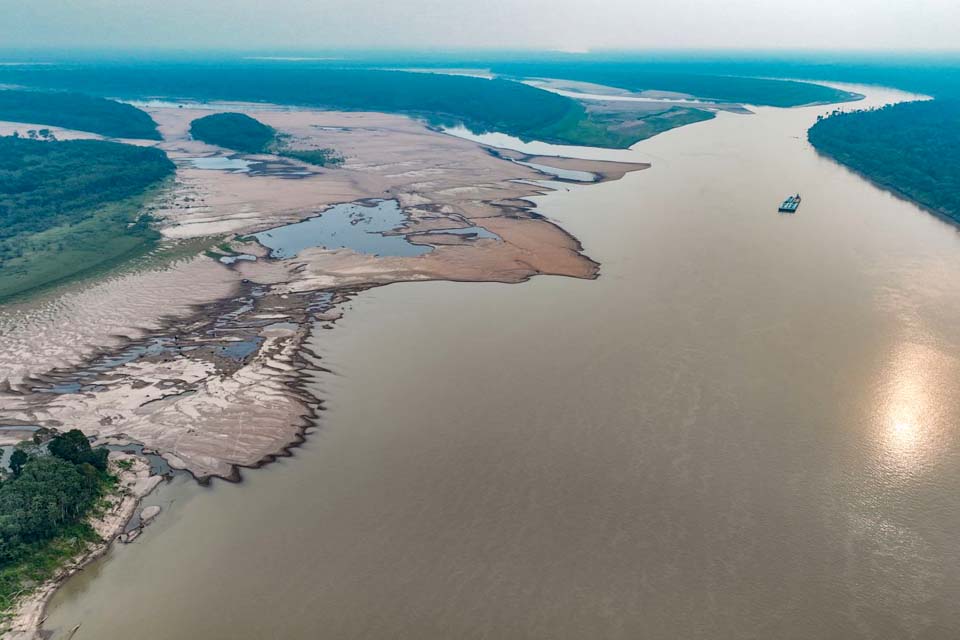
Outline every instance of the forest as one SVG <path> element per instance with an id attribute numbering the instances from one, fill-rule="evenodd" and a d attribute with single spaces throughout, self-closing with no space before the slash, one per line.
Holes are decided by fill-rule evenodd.
<path id="1" fill-rule="evenodd" d="M 903 103 L 872 110 L 836 114 L 820 119 L 808 132 L 808 139 L 818 151 L 859 172 L 878 184 L 954 221 L 960 222 L 960 101 L 952 99 Z"/>
<path id="2" fill-rule="evenodd" d="M 13 90 L 0 90 L 0 120 L 40 124 L 96 133 L 108 137 L 160 140 L 156 124 L 148 114 L 130 105 L 78 93 Z"/>
<path id="3" fill-rule="evenodd" d="M 219 113 L 200 118 L 192 121 L 190 131 L 192 137 L 203 142 L 247 153 L 258 153 L 265 152 L 274 141 L 276 137 L 276 131 L 272 128 L 247 115 L 236 113 Z"/>
<path id="4" fill-rule="evenodd" d="M 681 93 L 713 101 L 741 103 L 764 106 L 790 107 L 816 103 L 830 103 L 857 99 L 856 95 L 842 90 L 806 82 L 715 74 L 692 73 L 678 70 L 667 70 L 655 64 L 624 61 L 545 62 L 504 63 L 494 64 L 492 70 L 498 74 L 526 78 L 553 78 L 595 83 L 637 92 L 651 90 Z"/>
<path id="5" fill-rule="evenodd" d="M 16 82 L 38 87 L 55 88 L 131 98 L 162 95 L 201 100 L 224 100 L 262 102 L 346 110 L 368 110 L 401 113 L 422 117 L 433 125 L 462 124 L 477 133 L 497 131 L 525 139 L 556 143 L 624 148 L 641 139 L 593 117 L 580 102 L 515 81 L 453 75 L 306 65 L 231 63 L 212 65 L 177 63 L 92 65 L 38 70 L 0 69 L 0 81 Z"/>
<path id="6" fill-rule="evenodd" d="M 217 113 L 197 119 L 192 122 L 190 131 L 193 138 L 211 144 L 247 153 L 269 153 L 289 157 L 320 166 L 336 165 L 342 162 L 343 158 L 332 149 L 299 149 L 291 147 L 289 136 L 285 135 L 249 116 L 239 113 Z"/>
<path id="7" fill-rule="evenodd" d="M 9 470 L 4 469 L 0 481 L 0 616 L 9 610 L 21 592 L 47 579 L 62 561 L 76 554 L 98 537 L 86 520 L 117 482 L 107 471 L 107 449 L 93 448 L 81 431 L 73 430 L 52 437 L 39 431 L 33 441 L 22 443 L 15 448 L 10 457 Z"/>
<path id="8" fill-rule="evenodd" d="M 174 173 L 175 167 L 162 150 L 103 141 L 44 141 L 0 136 L 0 300 L 50 284 L 148 248 L 159 238 L 147 216 L 141 215 L 141 207 L 148 192 Z"/>

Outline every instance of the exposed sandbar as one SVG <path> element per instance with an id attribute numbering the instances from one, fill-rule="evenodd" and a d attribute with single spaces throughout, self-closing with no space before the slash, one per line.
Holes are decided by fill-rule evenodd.
<path id="1" fill-rule="evenodd" d="M 202 480 L 214 476 L 236 480 L 239 468 L 260 465 L 299 443 L 321 405 L 303 387 L 304 371 L 322 366 L 303 346 L 312 330 L 339 318 L 339 304 L 360 290 L 401 281 L 438 280 L 520 282 L 540 273 L 594 279 L 600 266 L 585 255 L 577 239 L 536 213 L 530 198 L 551 191 L 541 172 L 513 161 L 519 159 L 557 168 L 588 172 L 610 181 L 647 165 L 511 155 L 433 131 L 407 117 L 383 114 L 268 110 L 261 106 L 229 105 L 228 110 L 246 112 L 282 132 L 300 149 L 334 148 L 346 159 L 341 167 L 321 167 L 270 155 L 244 156 L 190 139 L 189 122 L 215 110 L 150 108 L 163 136 L 160 145 L 178 165 L 176 185 L 153 207 L 170 242 L 209 237 L 211 243 L 256 258 L 227 265 L 204 255 L 159 268 L 117 276 L 0 311 L 0 424 L 22 424 L 79 429 L 102 438 L 121 437 L 139 442 Z M 292 258 L 276 261 L 246 235 L 321 214 L 335 203 L 392 198 L 401 205 L 405 220 L 394 232 L 432 250 L 417 256 L 380 256 L 343 249 L 306 248 Z M 255 164 L 241 173 L 196 168 L 191 159 L 213 155 L 240 158 Z M 455 233 L 455 229 L 485 229 L 485 237 Z"/>

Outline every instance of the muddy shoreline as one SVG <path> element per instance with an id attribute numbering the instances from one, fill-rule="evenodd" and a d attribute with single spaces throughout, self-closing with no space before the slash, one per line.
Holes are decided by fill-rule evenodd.
<path id="1" fill-rule="evenodd" d="M 163 480 L 162 476 L 151 475 L 149 466 L 144 458 L 134 455 L 113 452 L 109 458 L 114 463 L 113 470 L 121 487 L 122 497 L 119 503 L 101 516 L 92 520 L 91 524 L 100 536 L 101 542 L 90 545 L 85 552 L 66 563 L 47 581 L 39 585 L 18 604 L 11 617 L 0 630 L 4 637 L 13 640 L 33 640 L 41 638 L 40 627 L 46 617 L 46 607 L 51 597 L 64 582 L 85 568 L 89 563 L 105 554 L 122 533 L 136 512 L 143 498 L 153 491 Z M 131 461 L 130 469 L 124 469 L 117 465 L 118 461 Z"/>
<path id="2" fill-rule="evenodd" d="M 318 412 L 319 401 L 305 394 L 301 370 L 311 367 L 300 350 L 311 331 L 310 320 L 335 321 L 339 302 L 362 290 L 395 282 L 436 280 L 517 283 L 542 274 L 594 279 L 600 265 L 583 253 L 582 243 L 540 213 L 530 199 L 588 175 L 592 184 L 612 180 L 649 165 L 524 156 L 436 133 L 408 119 L 380 114 L 296 112 L 252 112 L 306 146 L 330 146 L 346 152 L 344 167 L 317 169 L 295 181 L 275 173 L 242 173 L 189 168 L 186 158 L 225 152 L 188 138 L 189 121 L 206 113 L 167 109 L 154 112 L 164 134 L 163 148 L 178 161 L 177 185 L 155 208 L 163 234 L 176 240 L 220 235 L 218 249 L 177 268 L 121 280 L 105 297 L 96 289 L 75 304 L 89 319 L 74 318 L 56 299 L 53 312 L 65 316 L 36 330 L 28 311 L 6 333 L 0 316 L 0 344 L 21 352 L 12 375 L 0 382 L 0 424 L 70 425 L 96 437 L 126 437 L 160 453 L 176 469 L 187 469 L 199 480 L 214 476 L 236 480 L 240 469 L 260 467 L 300 441 Z M 279 260 L 252 235 L 310 222 L 332 237 L 312 240 Z M 422 247 L 413 254 L 360 250 L 334 239 L 338 230 L 385 246 Z M 380 203 L 391 202 L 401 217 L 388 223 L 389 233 L 363 232 Z M 101 308 L 115 305 L 119 313 L 114 330 L 102 331 Z M 170 300 L 181 304 L 175 313 L 164 313 Z M 338 209 L 354 212 L 338 223 Z M 152 321 L 142 323 L 142 312 L 153 315 Z M 221 262 L 239 254 L 247 259 Z M 78 343 L 87 353 L 69 348 Z"/>
<path id="3" fill-rule="evenodd" d="M 202 485 L 216 478 L 240 483 L 243 469 L 254 469 L 291 455 L 320 423 L 325 400 L 308 392 L 309 378 L 329 371 L 306 343 L 317 331 L 334 327 L 348 301 L 368 289 L 398 282 L 442 281 L 520 283 L 542 274 L 597 279 L 601 265 L 584 254 L 582 243 L 540 212 L 531 198 L 554 190 L 550 183 L 585 186 L 615 180 L 649 165 L 526 156 L 437 133 L 406 117 L 381 114 L 302 111 L 262 112 L 255 107 L 230 105 L 231 110 L 246 110 L 308 148 L 336 148 L 347 157 L 343 167 L 323 168 L 251 155 L 249 162 L 284 164 L 276 170 L 241 173 L 190 167 L 190 157 L 245 156 L 189 139 L 189 121 L 216 110 L 152 109 L 164 138 L 160 145 L 178 164 L 176 184 L 152 209 L 165 236 L 175 242 L 220 237 L 219 249 L 152 271 L 121 276 L 0 312 L 0 352 L 7 351 L 7 375 L 0 375 L 0 424 L 79 428 L 99 442 L 138 444 L 162 457 L 172 469 L 187 472 Z M 425 248 L 414 256 L 368 253 L 348 247 L 329 250 L 319 242 L 280 260 L 250 234 L 332 215 L 342 203 L 363 207 L 394 200 L 404 219 L 382 238 Z M 37 632 L 45 605 L 57 585 L 107 549 L 110 542 L 74 562 L 28 603 L 39 611 L 30 621 Z M 108 540 L 123 530 L 144 494 L 137 497 Z M 362 210 L 348 224 L 368 224 Z M 251 257 L 225 264 L 219 258 L 239 255 Z M 563 178 L 590 174 L 590 181 Z"/>

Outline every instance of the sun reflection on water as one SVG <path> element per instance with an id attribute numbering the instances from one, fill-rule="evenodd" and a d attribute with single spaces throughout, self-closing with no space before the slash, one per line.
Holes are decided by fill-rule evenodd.
<path id="1" fill-rule="evenodd" d="M 883 385 L 884 400 L 879 418 L 878 433 L 881 450 L 881 463 L 885 472 L 903 480 L 914 478 L 937 457 L 942 427 L 942 414 L 952 394 L 945 382 L 955 374 L 956 364 L 953 359 L 934 349 L 913 343 L 902 344 L 894 357 Z"/>
<path id="2" fill-rule="evenodd" d="M 915 447 L 920 438 L 919 428 L 916 423 L 909 421 L 898 421 L 893 423 L 890 433 L 892 443 L 898 451 L 904 451 Z"/>

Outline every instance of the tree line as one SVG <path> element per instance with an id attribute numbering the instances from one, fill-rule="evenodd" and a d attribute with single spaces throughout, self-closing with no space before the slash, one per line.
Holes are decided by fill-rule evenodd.
<path id="1" fill-rule="evenodd" d="M 42 431 L 37 433 L 32 442 L 21 443 L 11 454 L 8 469 L 3 469 L 0 479 L 0 612 L 5 610 L 14 602 L 17 592 L 49 574 L 50 546 L 55 540 L 67 537 L 82 543 L 96 538 L 86 519 L 115 481 L 107 472 L 107 449 L 92 448 L 88 439 L 77 429 L 51 437 Z"/>
<path id="2" fill-rule="evenodd" d="M 320 166 L 338 165 L 344 159 L 332 149 L 295 149 L 290 146 L 289 137 L 245 114 L 228 112 L 215 114 L 196 119 L 192 122 L 190 131 L 193 138 L 214 145 L 247 153 L 269 153 L 289 157 Z"/>
<path id="3" fill-rule="evenodd" d="M 45 69 L 41 72 L 29 69 L 0 68 L 0 82 L 15 82 L 30 86 L 128 97 L 179 96 L 197 100 L 224 100 L 274 103 L 346 110 L 397 112 L 422 116 L 434 123 L 461 123 L 478 132 L 497 131 L 529 139 L 574 143 L 621 141 L 615 132 L 578 127 L 588 119 L 584 107 L 575 100 L 513 81 L 438 74 L 372 69 L 333 68 L 308 65 L 261 64 L 247 61 L 213 66 L 200 64 L 100 65 Z"/>
<path id="4" fill-rule="evenodd" d="M 951 219 L 960 222 L 960 101 L 947 99 L 905 103 L 875 109 L 833 114 L 822 118 L 808 131 L 808 139 L 818 151 L 860 172 L 875 182 Z"/>
<path id="5" fill-rule="evenodd" d="M 174 173 L 175 167 L 162 150 L 95 140 L 56 141 L 9 136 L 0 138 L 0 299 L 82 271 L 156 239 L 157 233 L 150 228 L 149 219 L 141 215 L 136 199 Z"/>
<path id="6" fill-rule="evenodd" d="M 0 90 L 0 120 L 49 125 L 95 133 L 110 137 L 151 139 L 160 140 L 156 124 L 148 114 L 131 105 L 79 93 L 18 90 Z"/>

